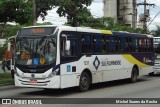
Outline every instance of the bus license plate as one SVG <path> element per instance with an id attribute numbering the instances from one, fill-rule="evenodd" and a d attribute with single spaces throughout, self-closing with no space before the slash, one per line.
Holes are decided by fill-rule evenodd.
<path id="1" fill-rule="evenodd" d="M 37 83 L 37 80 L 30 80 L 30 83 Z"/>

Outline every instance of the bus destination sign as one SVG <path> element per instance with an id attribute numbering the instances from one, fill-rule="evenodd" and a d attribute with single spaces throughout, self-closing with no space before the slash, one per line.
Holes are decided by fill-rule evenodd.
<path id="1" fill-rule="evenodd" d="M 36 35 L 41 36 L 42 34 L 42 36 L 46 35 L 50 35 L 53 34 L 56 28 L 57 27 L 33 27 L 31 28 L 26 28 L 22 29 L 18 32 L 18 36 L 38 36 Z"/>

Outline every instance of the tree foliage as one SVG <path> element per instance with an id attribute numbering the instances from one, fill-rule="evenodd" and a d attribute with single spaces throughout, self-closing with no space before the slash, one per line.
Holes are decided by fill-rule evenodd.
<path id="1" fill-rule="evenodd" d="M 25 23 L 29 22 L 32 17 L 31 11 L 32 13 L 32 8 L 30 8 L 30 4 L 26 3 L 26 1 L 24 0 L 1 0 L 0 5 L 0 23 L 12 22 L 14 21 L 21 24 L 25 24 Z"/>
<path id="2" fill-rule="evenodd" d="M 87 12 L 86 7 L 90 5 L 91 5 L 92 1 L 93 0 L 59 0 L 57 5 L 59 6 L 57 12 L 61 18 L 62 16 L 67 17 L 68 22 L 73 26 L 78 26 L 79 21 L 81 20 L 80 15 L 81 17 L 82 12 Z"/>
<path id="3" fill-rule="evenodd" d="M 0 35 L 7 29 L 6 26 L 7 22 L 15 22 L 21 24 L 25 24 L 30 22 L 32 18 L 32 13 L 31 15 L 32 9 L 30 5 L 32 4 L 28 4 L 26 0 L 0 0 Z"/>
<path id="4" fill-rule="evenodd" d="M 152 35 L 156 37 L 160 37 L 160 26 L 158 24 L 156 27 L 156 30 L 152 30 L 151 33 Z"/>
<path id="5" fill-rule="evenodd" d="M 36 0 L 36 19 L 38 19 L 38 17 L 41 17 L 43 21 L 44 20 L 46 15 L 47 15 L 47 11 L 52 9 L 56 7 L 57 5 L 58 0 Z M 31 1 L 32 1 L 33 0 L 31 0 Z"/>
<path id="6" fill-rule="evenodd" d="M 134 29 L 128 26 L 122 25 L 124 24 L 114 23 L 114 18 L 108 17 L 94 18 L 93 16 L 89 16 L 88 20 L 86 22 L 80 23 L 80 26 L 84 26 L 93 28 L 98 29 L 103 29 L 115 31 L 125 31 L 133 33 L 144 33 L 143 29 L 138 28 Z"/>

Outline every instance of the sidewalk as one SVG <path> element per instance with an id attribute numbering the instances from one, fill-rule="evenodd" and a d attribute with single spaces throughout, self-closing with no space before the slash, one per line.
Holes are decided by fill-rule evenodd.
<path id="1" fill-rule="evenodd" d="M 4 73 L 4 72 L 1 68 L 1 64 L 0 66 L 0 73 Z M 7 69 L 5 72 L 6 73 L 10 73 L 11 71 Z"/>
<path id="2" fill-rule="evenodd" d="M 2 69 L 2 65 L 0 61 L 0 73 L 4 73 L 4 71 Z M 10 73 L 11 71 L 7 69 L 6 70 L 5 72 L 7 73 Z"/>
<path id="3" fill-rule="evenodd" d="M 1 67 L 2 67 L 2 61 L 0 61 L 0 73 L 4 73 L 4 72 Z M 10 73 L 10 70 L 6 69 L 6 73 Z"/>

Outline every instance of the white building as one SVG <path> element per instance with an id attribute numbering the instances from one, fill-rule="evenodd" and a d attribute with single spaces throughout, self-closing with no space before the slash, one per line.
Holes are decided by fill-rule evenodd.
<path id="1" fill-rule="evenodd" d="M 138 27 L 137 26 L 137 9 L 136 0 L 104 0 L 104 17 L 112 17 L 116 20 L 114 21 L 117 22 L 122 23 L 128 26 L 130 26 L 134 28 Z"/>

